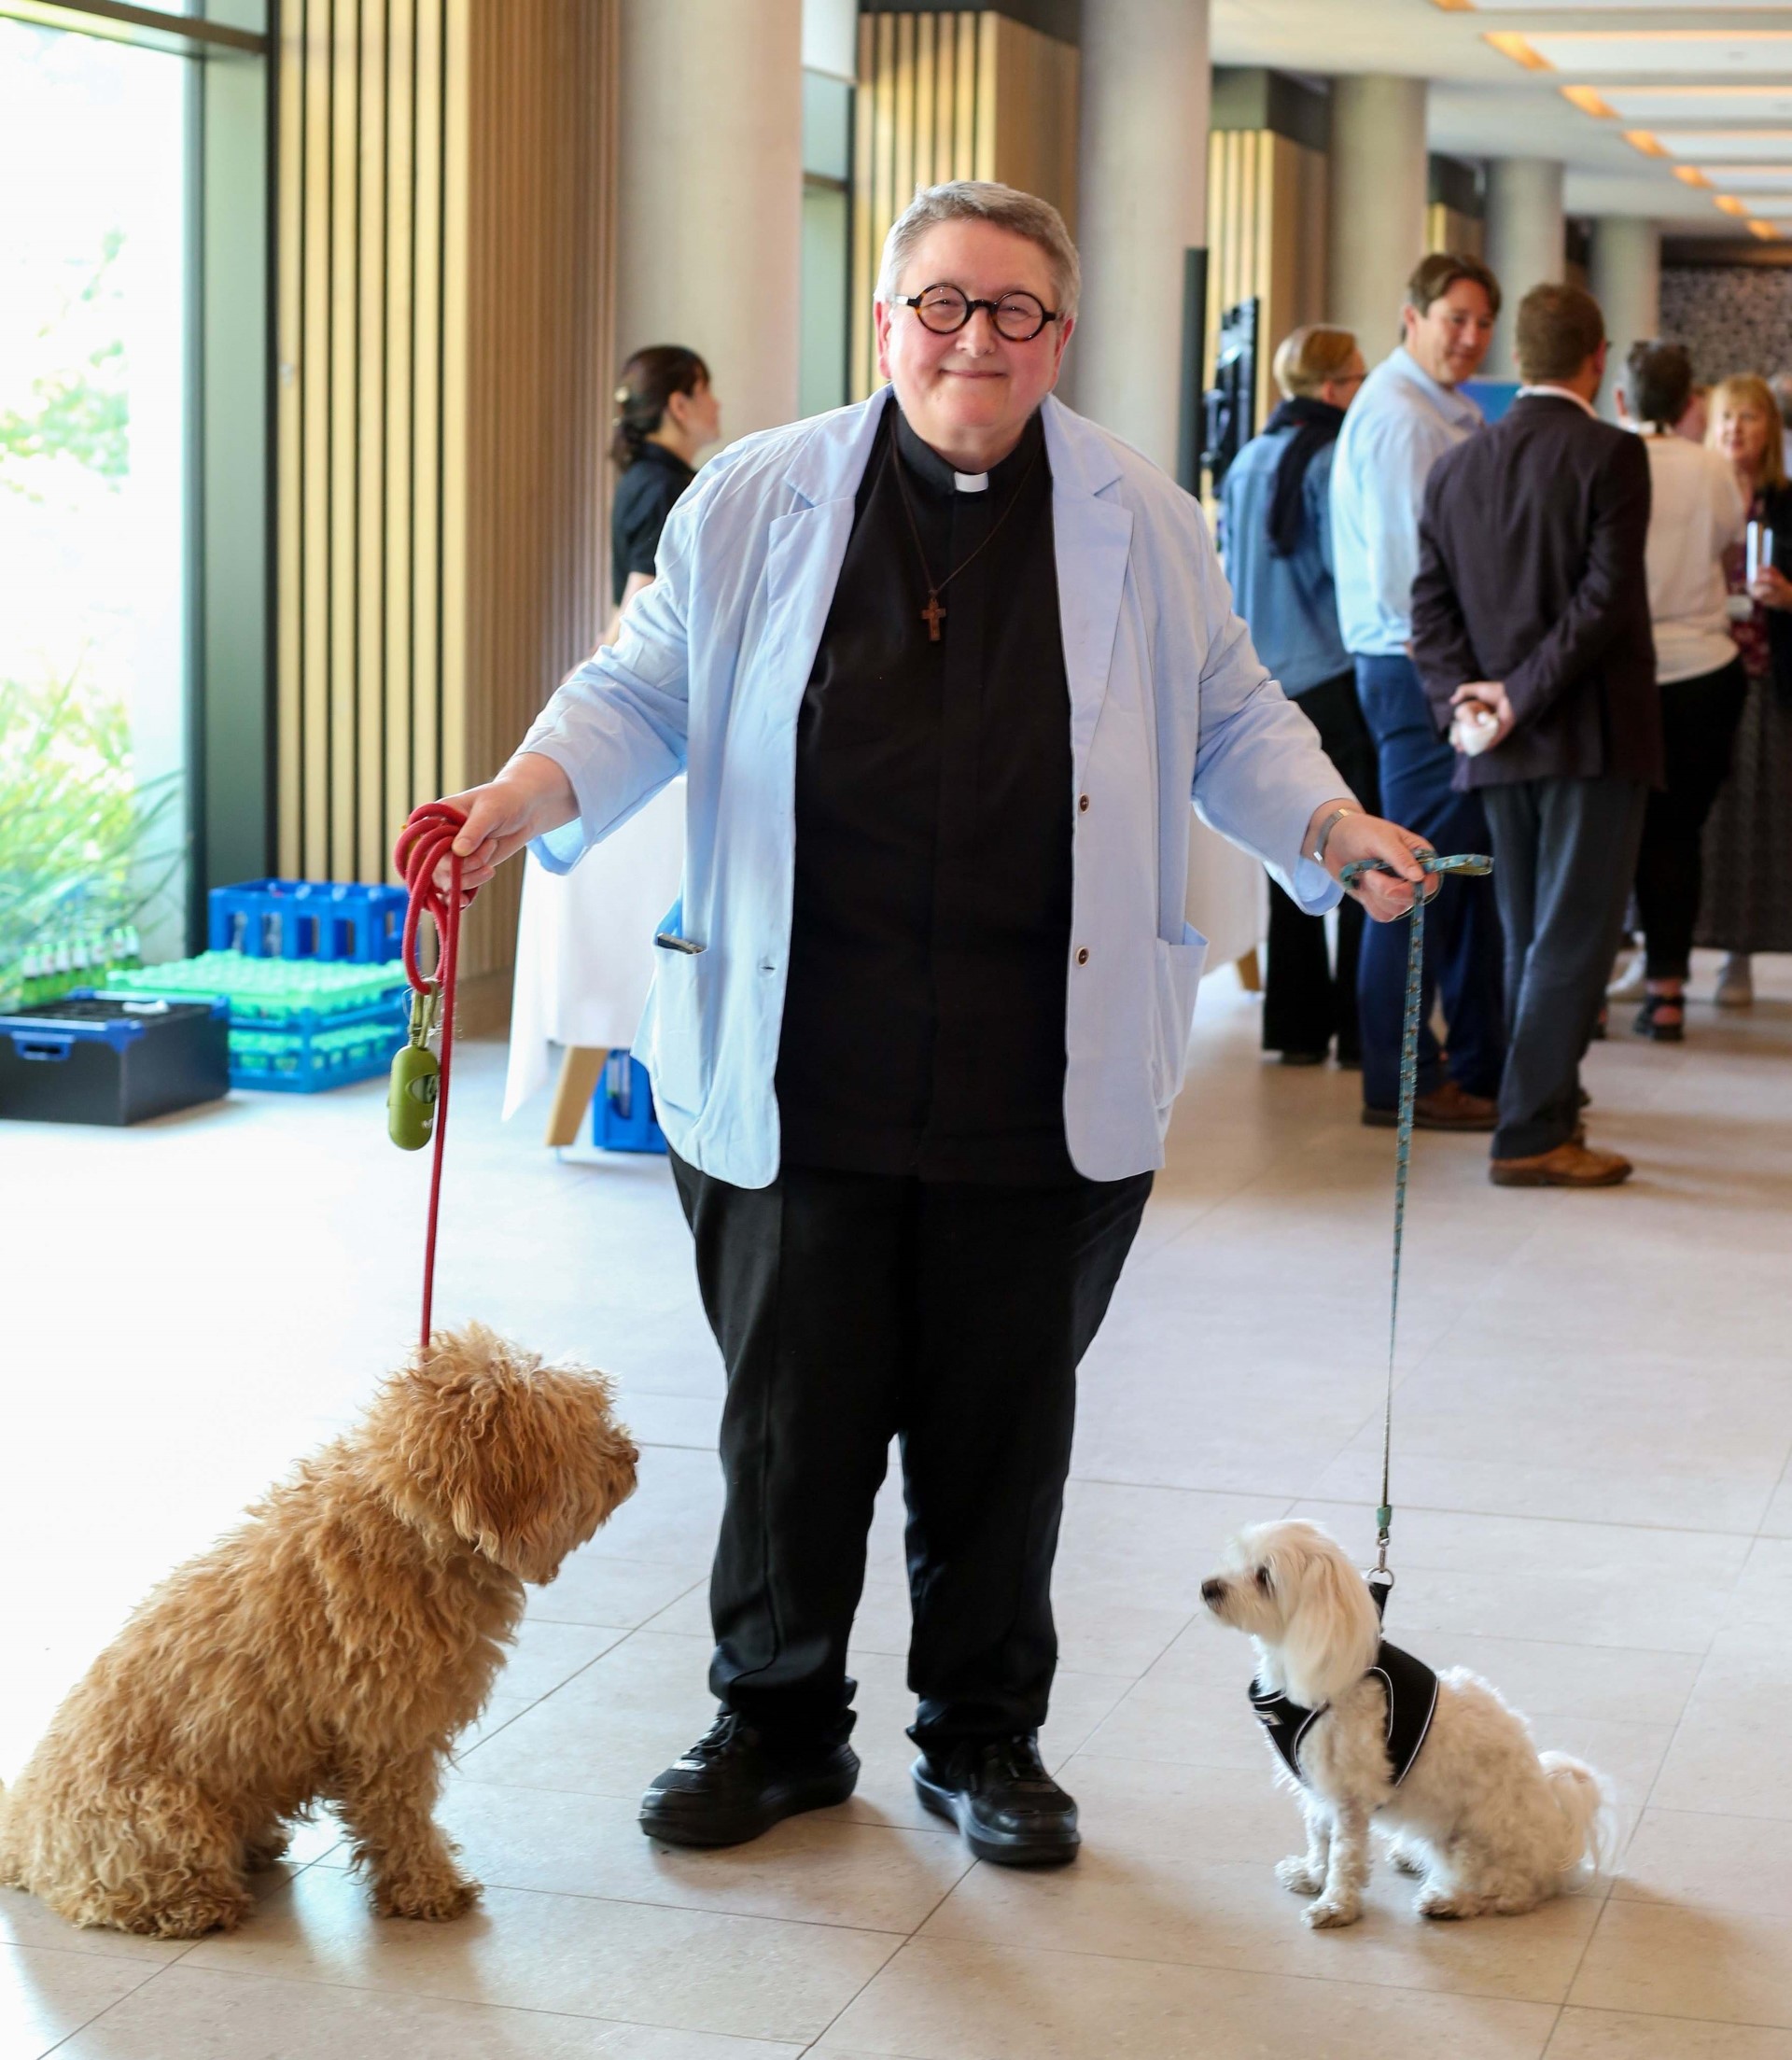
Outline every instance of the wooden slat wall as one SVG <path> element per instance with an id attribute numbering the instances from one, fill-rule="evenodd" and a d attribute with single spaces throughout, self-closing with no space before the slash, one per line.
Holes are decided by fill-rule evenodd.
<path id="1" fill-rule="evenodd" d="M 1221 311 L 1254 295 L 1261 299 L 1255 420 L 1260 427 L 1278 399 L 1270 370 L 1275 347 L 1293 329 L 1325 319 L 1325 161 L 1322 155 L 1268 130 L 1214 132 L 1210 138 L 1208 214 L 1209 257 L 1208 327 L 1204 362 L 1211 371 L 1215 359 Z M 1365 343 L 1371 361 L 1383 352 Z"/>
<path id="2" fill-rule="evenodd" d="M 608 417 L 612 377 L 617 0 L 287 0 L 282 11 L 279 219 L 279 855 L 284 873 L 313 877 L 385 879 L 392 834 L 414 802 L 489 778 L 558 680 L 595 642 L 608 610 Z M 496 993 L 512 954 L 516 878 L 483 893 L 464 935 L 469 1016 L 480 1016 L 480 976 Z"/>
<path id="3" fill-rule="evenodd" d="M 1444 252 L 1478 257 L 1484 256 L 1485 225 L 1481 218 L 1452 208 L 1443 202 L 1428 203 L 1425 217 L 1425 247 L 1427 252 Z"/>
<path id="4" fill-rule="evenodd" d="M 860 20 L 859 84 L 853 203 L 852 389 L 855 399 L 868 396 L 878 383 L 871 307 L 883 241 L 892 221 L 921 186 L 957 179 L 998 179 L 1047 198 L 1063 212 L 1074 234 L 1078 56 L 1074 48 L 987 9 L 865 14 Z"/>

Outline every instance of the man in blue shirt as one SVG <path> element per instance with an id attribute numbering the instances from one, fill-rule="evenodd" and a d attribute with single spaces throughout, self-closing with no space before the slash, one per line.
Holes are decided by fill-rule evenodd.
<path id="1" fill-rule="evenodd" d="M 1377 791 L 1376 751 L 1362 716 L 1351 662 L 1340 635 L 1332 566 L 1329 505 L 1333 452 L 1349 406 L 1366 376 L 1364 358 L 1349 330 L 1317 326 L 1295 330 L 1275 352 L 1274 375 L 1284 400 L 1227 469 L 1222 488 L 1220 541 L 1237 609 L 1252 628 L 1259 657 L 1317 728 L 1324 752 L 1361 799 L 1374 806 Z M 1323 1063 L 1335 1037 L 1340 1066 L 1360 1064 L 1356 990 L 1364 916 L 1360 906 L 1348 901 L 1339 907 L 1336 973 L 1328 958 L 1323 918 L 1304 914 L 1287 892 L 1271 883 L 1262 1031 L 1263 1046 L 1295 1066 Z"/>
<path id="2" fill-rule="evenodd" d="M 1485 357 L 1501 296 L 1491 271 L 1472 257 L 1435 252 L 1415 268 L 1402 312 L 1405 341 L 1367 376 L 1338 439 L 1331 477 L 1332 543 L 1340 629 L 1354 664 L 1362 711 L 1379 749 L 1379 804 L 1446 853 L 1488 849 L 1488 830 L 1478 799 L 1451 788 L 1457 756 L 1437 730 L 1411 658 L 1411 590 L 1419 561 L 1419 520 L 1426 479 L 1435 460 L 1483 427 L 1479 407 L 1459 390 Z M 1490 882 L 1459 878 L 1447 881 L 1427 921 L 1417 1121 L 1426 1128 L 1491 1131 L 1504 1058 L 1501 947 L 1496 906 Z M 1405 936 L 1372 932 L 1364 937 L 1359 968 L 1359 1019 L 1363 1051 L 1365 1123 L 1394 1124 L 1407 952 Z M 1447 1061 L 1428 1026 L 1433 1000 L 1439 992 L 1449 1034 Z"/>

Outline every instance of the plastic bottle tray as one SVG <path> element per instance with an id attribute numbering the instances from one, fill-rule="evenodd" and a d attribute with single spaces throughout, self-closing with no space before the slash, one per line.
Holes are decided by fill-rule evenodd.
<path id="1" fill-rule="evenodd" d="M 296 1093 L 318 1092 L 383 1073 L 405 1038 L 408 1009 L 405 976 L 396 966 L 247 958 L 231 951 L 213 951 L 195 958 L 113 974 L 113 989 L 170 998 L 223 997 L 230 1004 L 231 1084 L 236 1087 Z"/>

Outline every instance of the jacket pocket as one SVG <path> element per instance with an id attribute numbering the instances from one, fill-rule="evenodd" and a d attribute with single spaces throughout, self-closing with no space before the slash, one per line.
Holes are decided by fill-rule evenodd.
<path id="1" fill-rule="evenodd" d="M 650 1002 L 651 1031 L 643 1054 L 657 1099 L 693 1114 L 700 1108 L 703 1096 L 704 1011 L 708 973 L 707 946 L 682 937 L 681 912 L 676 905 L 655 936 L 655 974 Z"/>
<path id="2" fill-rule="evenodd" d="M 1184 924 L 1183 943 L 1173 944 L 1160 938 L 1155 940 L 1155 1021 L 1153 1038 L 1153 1086 L 1158 1108 L 1166 1109 L 1180 1090 L 1185 1073 L 1187 1047 L 1197 991 L 1207 958 L 1208 941 L 1200 932 Z"/>

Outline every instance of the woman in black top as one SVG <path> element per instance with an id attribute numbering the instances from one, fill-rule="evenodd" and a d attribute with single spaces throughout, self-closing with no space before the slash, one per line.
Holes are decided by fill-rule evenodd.
<path id="1" fill-rule="evenodd" d="M 668 513 L 693 478 L 698 452 L 720 438 L 720 410 L 706 364 L 694 352 L 678 345 L 652 345 L 628 359 L 615 398 L 618 408 L 609 455 L 621 470 L 613 505 L 611 526 L 612 596 L 617 608 L 611 632 L 630 600 L 652 581 L 659 537 Z"/>

